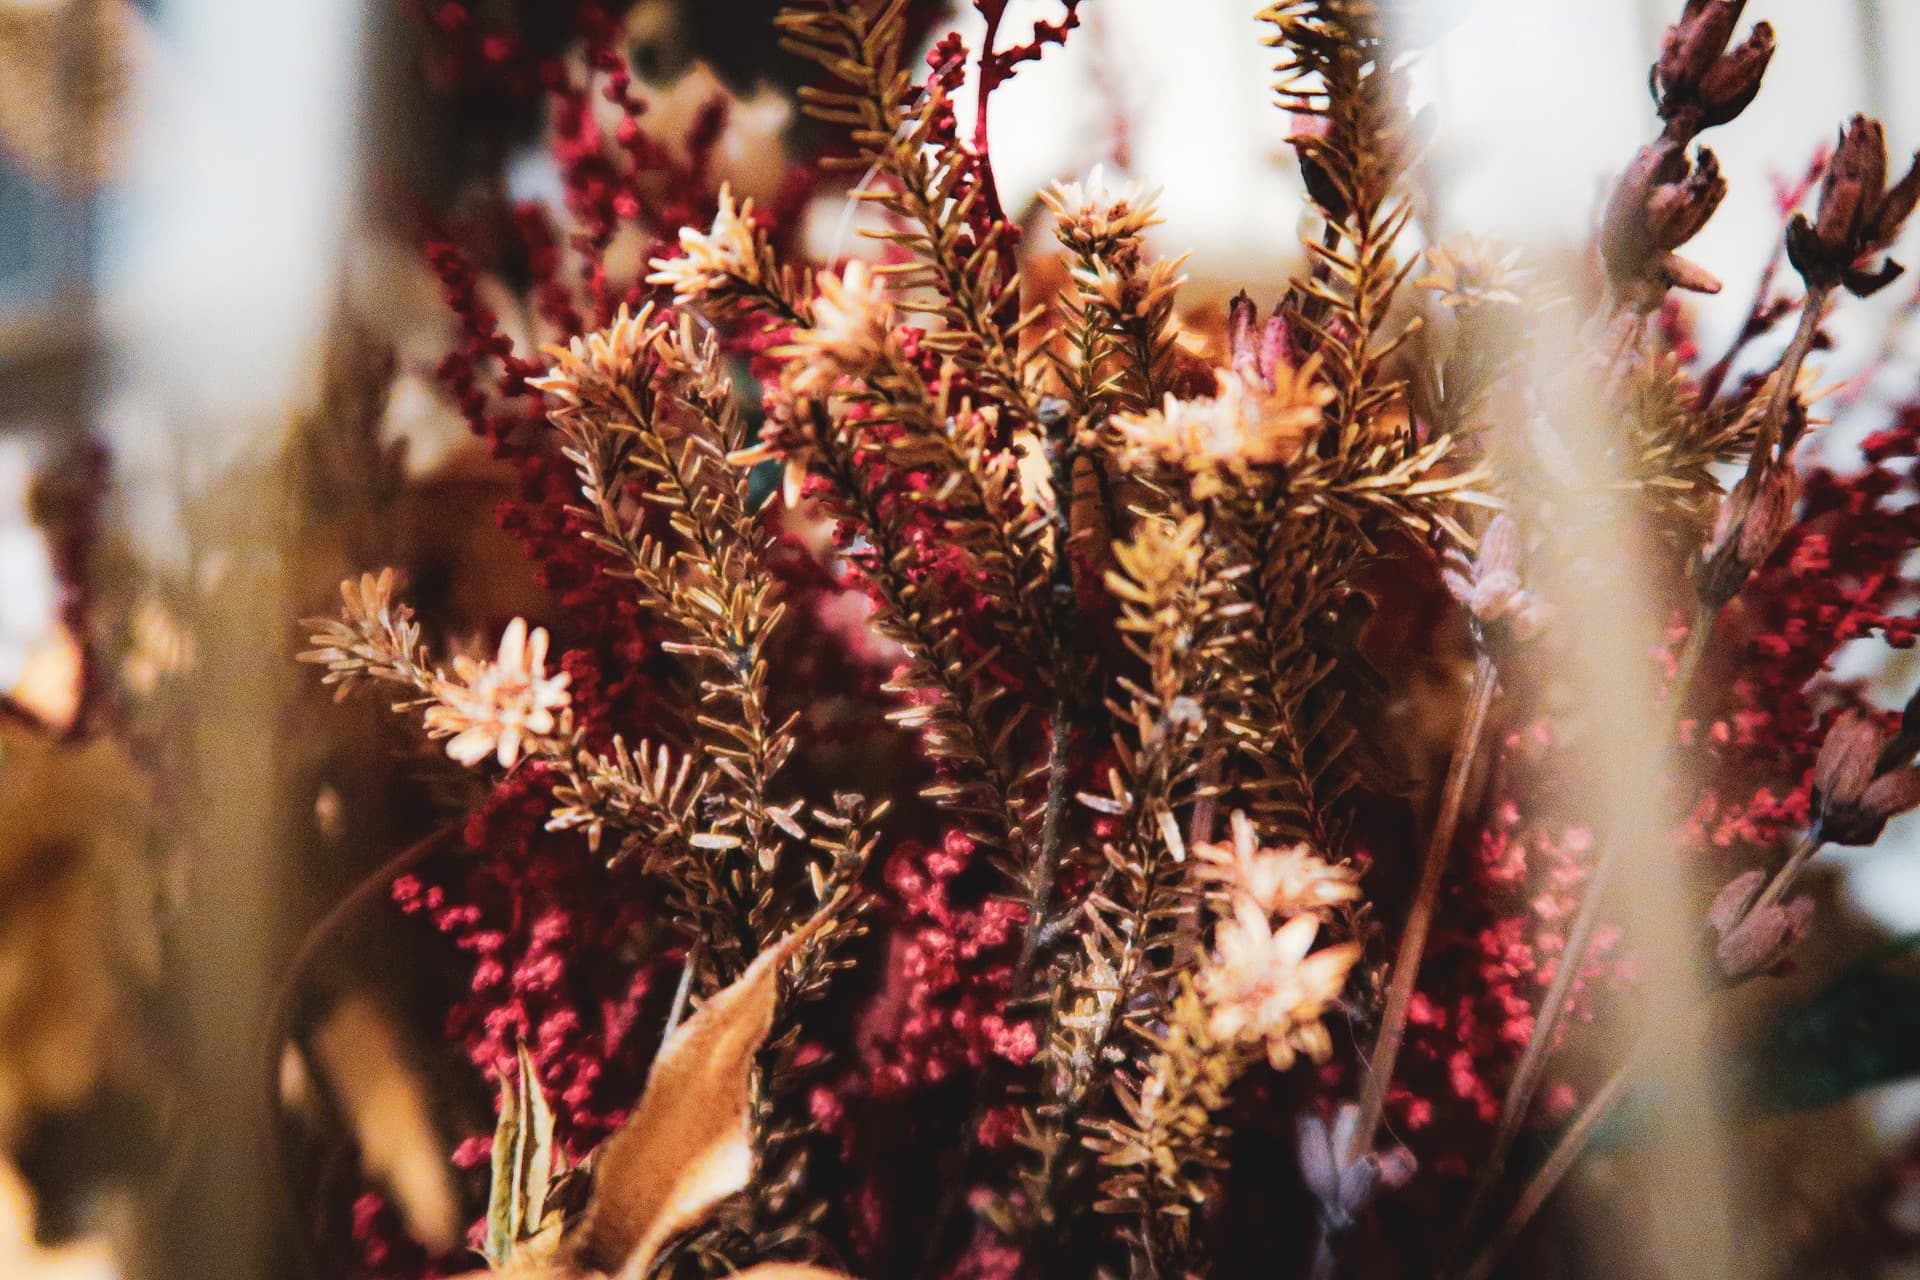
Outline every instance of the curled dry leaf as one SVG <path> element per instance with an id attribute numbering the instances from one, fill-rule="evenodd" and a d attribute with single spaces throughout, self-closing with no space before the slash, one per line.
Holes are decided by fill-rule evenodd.
<path id="1" fill-rule="evenodd" d="M 492 1185 L 487 1222 L 485 1257 L 495 1270 L 545 1259 L 549 1251 L 541 1245 L 549 1239 L 547 1202 L 554 1164 L 554 1118 L 525 1045 L 518 1048 L 518 1081 L 501 1076 L 501 1102 L 492 1155 Z"/>
<path id="2" fill-rule="evenodd" d="M 737 981 L 714 995 L 665 1041 L 639 1102 L 625 1126 L 607 1141 L 597 1157 L 594 1186 L 583 1220 L 564 1252 L 582 1265 L 636 1280 L 645 1277 L 663 1244 L 707 1215 L 718 1203 L 746 1187 L 753 1169 L 750 1122 L 752 1061 L 770 1030 L 775 1010 L 779 974 L 787 959 L 830 912 L 825 912 L 758 956 Z"/>

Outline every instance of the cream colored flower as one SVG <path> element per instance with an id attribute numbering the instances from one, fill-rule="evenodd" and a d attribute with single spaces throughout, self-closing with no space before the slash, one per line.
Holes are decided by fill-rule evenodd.
<path id="1" fill-rule="evenodd" d="M 1496 305 L 1518 306 L 1522 300 L 1513 288 L 1524 273 L 1518 270 L 1519 250 L 1503 252 L 1496 245 L 1472 236 L 1463 236 L 1446 244 L 1432 247 L 1427 252 L 1431 273 L 1413 282 L 1416 287 L 1439 292 L 1441 304 L 1451 309 Z"/>
<path id="2" fill-rule="evenodd" d="M 756 288 L 764 283 L 762 256 L 755 231 L 753 201 L 748 199 L 735 208 L 730 187 L 721 187 L 716 215 L 710 231 L 684 226 L 679 232 L 680 256 L 653 258 L 647 283 L 670 286 L 678 303 L 685 304 L 743 283 Z"/>
<path id="3" fill-rule="evenodd" d="M 437 703 L 425 712 L 426 727 L 432 737 L 451 737 L 446 749 L 449 756 L 469 767 L 492 753 L 503 768 L 510 768 L 519 757 L 527 737 L 551 734 L 556 726 L 555 711 L 569 705 L 568 673 L 546 674 L 545 665 L 549 636 L 543 627 L 528 631 L 525 619 L 515 618 L 505 630 L 494 661 L 480 661 L 464 656 L 454 658 L 455 679 L 436 679 L 432 691 Z"/>
<path id="4" fill-rule="evenodd" d="M 1331 1039 L 1321 1019 L 1343 989 L 1361 948 L 1353 941 L 1311 952 L 1320 924 L 1312 914 L 1296 915 L 1275 931 L 1266 912 L 1247 895 L 1236 898 L 1233 915 L 1218 926 L 1215 952 L 1199 974 L 1198 986 L 1210 1009 L 1209 1029 L 1220 1041 L 1264 1042 L 1268 1060 L 1277 1071 L 1289 1068 L 1300 1053 L 1320 1062 L 1331 1052 Z"/>
<path id="5" fill-rule="evenodd" d="M 1155 460 L 1184 467 L 1195 476 L 1196 497 L 1218 491 L 1218 469 L 1242 472 L 1249 466 L 1270 465 L 1292 460 L 1321 421 L 1323 408 L 1335 397 L 1332 387 L 1317 379 L 1319 357 L 1311 357 L 1297 370 L 1276 369 L 1276 387 L 1270 391 L 1230 370 L 1217 371 L 1218 392 L 1214 397 L 1180 401 L 1169 394 L 1162 409 L 1142 414 L 1118 414 L 1113 421 L 1134 464 Z"/>
<path id="6" fill-rule="evenodd" d="M 798 366 L 789 380 L 794 395 L 818 395 L 842 376 L 857 377 L 872 369 L 891 341 L 897 318 L 887 281 L 866 262 L 858 259 L 849 262 L 841 275 L 821 271 L 817 279 L 817 293 L 811 308 L 811 326 L 795 330 L 792 343 L 778 352 L 794 359 Z"/>
<path id="7" fill-rule="evenodd" d="M 1143 195 L 1138 183 L 1108 184 L 1103 166 L 1096 166 L 1083 182 L 1060 182 L 1041 192 L 1039 197 L 1056 216 L 1058 239 L 1071 249 L 1097 256 L 1107 253 L 1122 242 L 1137 240 L 1141 233 L 1162 221 L 1156 215 L 1154 195 Z"/>
<path id="8" fill-rule="evenodd" d="M 1329 864 L 1303 843 L 1280 849 L 1261 848 L 1253 826 L 1242 811 L 1233 813 L 1231 841 L 1224 843 L 1199 843 L 1193 847 L 1198 873 L 1203 879 L 1224 885 L 1249 899 L 1269 914 L 1288 916 L 1323 910 L 1361 896 L 1356 874 L 1350 866 Z"/>
<path id="9" fill-rule="evenodd" d="M 548 376 L 529 380 L 528 385 L 558 399 L 569 410 L 592 404 L 619 413 L 627 412 L 620 393 L 649 375 L 652 367 L 651 348 L 667 326 L 654 320 L 654 308 L 650 302 L 632 314 L 623 303 L 613 322 L 606 328 L 572 338 L 567 347 L 547 346 L 545 352 L 553 362 Z"/>

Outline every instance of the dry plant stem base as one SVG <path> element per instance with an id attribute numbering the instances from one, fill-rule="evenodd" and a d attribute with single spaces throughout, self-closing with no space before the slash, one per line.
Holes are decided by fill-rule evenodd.
<path id="1" fill-rule="evenodd" d="M 1464 1249 L 1489 1206 L 1489 1201 L 1545 1071 L 1554 1035 L 1599 924 L 1599 911 L 1616 863 L 1611 847 L 1603 841 L 1553 979 L 1537 1013 L 1535 1024 L 1506 1094 L 1488 1155 L 1480 1169 L 1447 1266 Z M 1719 610 L 1702 604 L 1697 609 L 1671 683 L 1662 720 L 1662 744 L 1670 744 L 1713 632 Z"/>
<path id="2" fill-rule="evenodd" d="M 1394 963 L 1393 974 L 1380 1027 L 1368 1060 L 1368 1078 L 1362 1094 L 1350 1157 L 1357 1159 L 1372 1149 L 1404 1034 L 1411 1001 L 1469 783 L 1498 685 L 1498 673 L 1490 657 L 1482 654 L 1474 668 L 1467 709 L 1454 750 L 1419 883 Z"/>
<path id="3" fill-rule="evenodd" d="M 1648 1044 L 1642 1039 L 1629 1050 L 1628 1056 L 1586 1104 L 1556 1142 L 1547 1159 L 1528 1182 L 1511 1212 L 1460 1276 L 1460 1280 L 1488 1280 L 1495 1265 L 1516 1240 L 1569 1173 L 1643 1061 Z"/>
<path id="4" fill-rule="evenodd" d="M 1462 1280 L 1486 1280 L 1497 1260 L 1508 1250 L 1580 1158 L 1592 1136 L 1633 1077 L 1644 1064 L 1649 1045 L 1644 1038 L 1631 1047 L 1626 1058 L 1557 1140 L 1545 1163 L 1528 1182 L 1512 1212 L 1462 1276 Z M 1778 903 L 1791 889 L 1821 843 L 1809 833 L 1801 837 L 1787 859 L 1749 910 L 1753 912 Z"/>

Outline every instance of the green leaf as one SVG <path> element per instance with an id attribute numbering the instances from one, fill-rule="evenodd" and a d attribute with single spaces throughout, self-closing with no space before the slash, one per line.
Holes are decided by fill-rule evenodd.
<path id="1" fill-rule="evenodd" d="M 1874 1086 L 1920 1076 L 1920 976 L 1889 965 L 1920 950 L 1920 933 L 1896 938 L 1863 963 L 1843 973 L 1802 1004 L 1789 1009 L 1756 1036 L 1740 1057 L 1744 1098 L 1763 1112 L 1819 1107 L 1834 1104 Z"/>
<path id="2" fill-rule="evenodd" d="M 494 1270 L 504 1270 L 514 1259 L 520 1245 L 540 1232 L 554 1167 L 553 1116 L 525 1046 L 519 1046 L 517 1058 L 518 1084 L 502 1075 L 500 1107 L 491 1159 L 492 1178 L 487 1219 L 487 1234 L 483 1255 Z"/>

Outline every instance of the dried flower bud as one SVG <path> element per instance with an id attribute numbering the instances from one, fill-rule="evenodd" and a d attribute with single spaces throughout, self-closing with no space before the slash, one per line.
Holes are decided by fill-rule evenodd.
<path id="1" fill-rule="evenodd" d="M 1271 391 L 1275 389 L 1282 374 L 1298 367 L 1300 361 L 1287 320 L 1278 307 L 1262 324 L 1253 300 L 1243 291 L 1235 296 L 1230 305 L 1229 326 L 1230 365 L 1233 372 L 1245 381 Z"/>
<path id="2" fill-rule="evenodd" d="M 1709 910 L 1709 924 L 1719 939 L 1714 949 L 1715 962 L 1727 978 L 1738 979 L 1765 972 L 1778 966 L 1808 932 L 1816 904 L 1804 894 L 1785 902 L 1753 908 L 1768 879 L 1760 870 L 1748 870 L 1727 884 L 1716 896 Z"/>
<path id="3" fill-rule="evenodd" d="M 1441 576 L 1449 592 L 1469 613 L 1472 626 L 1482 645 L 1492 650 L 1506 650 L 1532 641 L 1545 627 L 1551 618 L 1551 608 L 1523 586 L 1519 572 L 1522 546 L 1518 525 L 1503 513 L 1491 522 L 1482 537 L 1478 555 L 1471 563 L 1457 550 L 1449 551 Z"/>
<path id="4" fill-rule="evenodd" d="M 1343 221 L 1348 211 L 1348 197 L 1338 183 L 1334 181 L 1318 157 L 1327 146 L 1332 129 L 1331 122 L 1324 116 L 1296 112 L 1292 118 L 1293 133 L 1288 140 L 1295 148 L 1304 186 L 1310 199 L 1328 217 L 1336 222 Z"/>
<path id="5" fill-rule="evenodd" d="M 1665 136 L 1640 150 L 1614 186 L 1602 216 L 1599 244 L 1612 286 L 1625 300 L 1646 311 L 1656 307 L 1668 287 L 1715 293 L 1721 286 L 1708 272 L 1670 252 L 1693 237 L 1717 209 L 1727 190 L 1714 153 L 1703 147 L 1691 162 L 1681 141 Z"/>
<path id="6" fill-rule="evenodd" d="M 1759 22 L 1752 30 L 1746 40 L 1717 60 L 1699 84 L 1700 117 L 1699 126 L 1705 128 L 1727 123 L 1742 113 L 1757 95 L 1775 46 L 1774 31 L 1769 23 Z"/>
<path id="7" fill-rule="evenodd" d="M 1320 1114 L 1309 1109 L 1300 1116 L 1297 1131 L 1297 1149 L 1303 1181 L 1318 1205 L 1321 1219 L 1329 1233 L 1349 1229 L 1367 1209 L 1380 1189 L 1396 1189 L 1410 1180 L 1417 1166 L 1414 1158 L 1404 1146 L 1395 1146 L 1381 1152 L 1351 1153 L 1359 1116 L 1358 1107 L 1349 1101 L 1337 1107 L 1331 1124 Z"/>
<path id="8" fill-rule="evenodd" d="M 1715 529 L 1705 551 L 1696 586 L 1701 601 L 1713 607 L 1724 605 L 1738 593 L 1752 573 L 1766 561 L 1792 523 L 1801 483 L 1791 458 L 1770 463 L 1754 477 L 1746 477 L 1722 500 Z"/>
<path id="9" fill-rule="evenodd" d="M 1661 250 L 1673 250 L 1696 236 L 1726 196 L 1727 184 L 1719 169 L 1717 158 L 1710 149 L 1701 148 L 1693 165 L 1670 180 L 1659 182 L 1650 189 L 1645 206 L 1647 232 L 1653 244 Z"/>
<path id="10" fill-rule="evenodd" d="M 1903 737 L 1890 738 L 1871 719 L 1848 711 L 1830 729 L 1814 766 L 1812 799 L 1813 835 L 1822 842 L 1861 847 L 1875 843 L 1889 819 L 1920 805 L 1920 768 L 1904 761 L 1913 753 Z"/>
<path id="11" fill-rule="evenodd" d="M 1690 0 L 1678 21 L 1667 28 L 1652 79 L 1661 117 L 1687 135 L 1731 121 L 1754 99 L 1773 51 L 1774 37 L 1769 23 L 1758 23 L 1743 43 L 1730 51 L 1727 47 L 1744 6 L 1744 0 Z"/>
<path id="12" fill-rule="evenodd" d="M 1797 213 L 1787 229 L 1787 256 L 1811 289 L 1843 286 L 1860 298 L 1871 295 L 1902 274 L 1904 267 L 1888 258 L 1873 268 L 1865 261 L 1891 244 L 1920 198 L 1920 153 L 1904 177 L 1890 189 L 1886 187 L 1888 163 L 1884 129 L 1878 121 L 1857 114 L 1843 132 L 1822 183 L 1816 220 Z"/>

